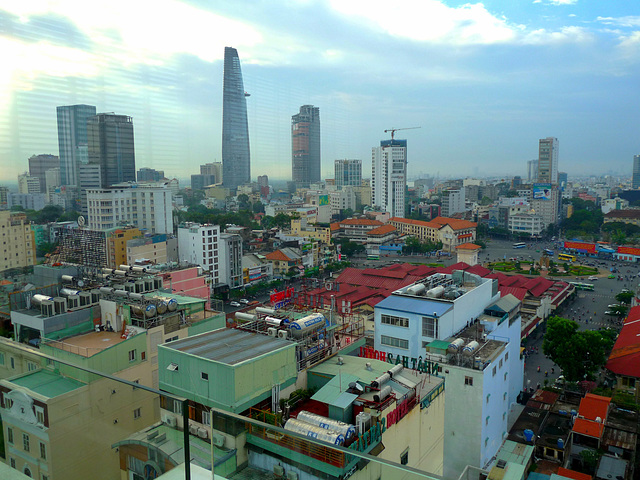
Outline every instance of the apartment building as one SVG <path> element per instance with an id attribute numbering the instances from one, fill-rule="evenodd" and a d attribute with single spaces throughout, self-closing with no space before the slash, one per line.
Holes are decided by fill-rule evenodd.
<path id="1" fill-rule="evenodd" d="M 199 265 L 215 285 L 220 283 L 220 272 L 219 263 L 220 227 L 217 225 L 192 223 L 188 222 L 179 226 L 178 231 L 178 254 L 180 262 L 195 265 Z"/>
<path id="2" fill-rule="evenodd" d="M 0 211 L 0 238 L 2 242 L 0 249 L 0 272 L 12 268 L 17 268 L 35 265 L 36 261 L 36 248 L 35 235 L 32 230 L 25 214 L 21 213 L 12 213 L 5 211 Z"/>

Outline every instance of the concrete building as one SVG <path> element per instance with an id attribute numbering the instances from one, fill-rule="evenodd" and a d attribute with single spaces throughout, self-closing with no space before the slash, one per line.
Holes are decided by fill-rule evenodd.
<path id="1" fill-rule="evenodd" d="M 107 259 L 107 267 L 115 269 L 119 269 L 120 265 L 128 264 L 127 261 L 127 245 L 130 240 L 141 237 L 143 235 L 139 228 L 131 227 L 125 227 L 123 228 L 116 228 L 109 231 L 106 239 L 107 243 L 108 258 Z"/>
<path id="2" fill-rule="evenodd" d="M 372 180 L 371 185 L 373 206 L 381 208 L 384 212 L 389 212 L 391 216 L 403 218 L 405 214 L 405 194 L 407 182 L 407 140 L 382 140 L 379 147 L 372 148 Z"/>
<path id="3" fill-rule="evenodd" d="M 78 175 L 78 169 L 79 165 L 88 163 L 88 147 L 87 124 L 88 119 L 96 115 L 96 106 L 84 105 L 79 105 L 61 106 L 57 107 L 57 120 L 59 153 L 61 174 L 61 185 L 66 186 L 72 185 L 79 186 Z"/>
<path id="4" fill-rule="evenodd" d="M 35 235 L 32 230 L 25 214 L 21 213 L 12 213 L 5 211 L 0 211 L 0 236 L 2 240 L 2 244 L 0 247 L 0 272 L 12 268 L 17 268 L 35 265 L 36 261 L 36 250 Z"/>
<path id="5" fill-rule="evenodd" d="M 528 161 L 527 162 L 527 182 L 530 183 L 534 183 L 538 181 L 538 160 L 530 160 Z"/>
<path id="6" fill-rule="evenodd" d="M 546 226 L 544 223 L 543 218 L 539 215 L 531 213 L 520 213 L 513 215 L 508 216 L 508 225 L 507 227 L 510 232 L 517 234 L 521 233 L 528 234 L 534 237 L 539 236 Z"/>
<path id="7" fill-rule="evenodd" d="M 37 177 L 40 181 L 40 191 L 36 193 L 47 193 L 46 172 L 52 169 L 60 169 L 60 160 L 58 156 L 50 154 L 32 155 L 28 160 L 29 164 L 29 174 L 33 177 Z"/>
<path id="8" fill-rule="evenodd" d="M 43 209 L 47 203 L 45 194 L 35 193 L 30 194 L 18 193 L 9 193 L 7 199 L 7 207 L 10 209 L 15 206 L 19 206 L 25 210 L 34 210 L 38 211 Z"/>
<path id="9" fill-rule="evenodd" d="M 118 115 L 111 113 L 101 113 L 87 119 L 88 163 L 100 165 L 100 187 L 105 188 L 124 182 L 136 182 L 134 132 L 132 118 L 125 115 Z"/>
<path id="10" fill-rule="evenodd" d="M 220 233 L 219 240 L 219 283 L 228 285 L 230 289 L 241 287 L 243 284 L 243 276 L 242 259 L 243 255 L 242 238 L 239 234 Z"/>
<path id="11" fill-rule="evenodd" d="M 557 224 L 561 221 L 562 203 L 562 193 L 557 185 L 553 185 L 549 189 L 547 184 L 533 184 L 533 198 L 530 203 L 532 209 L 535 214 L 541 217 L 545 228 L 551 224 Z"/>
<path id="12" fill-rule="evenodd" d="M 57 168 L 49 169 L 45 173 L 45 181 L 46 191 L 44 192 L 47 196 L 48 203 L 52 203 L 52 195 L 61 184 L 60 175 L 60 169 L 58 166 Z"/>
<path id="13" fill-rule="evenodd" d="M 223 112 L 222 151 L 223 181 L 226 188 L 234 191 L 238 186 L 251 181 L 250 166 L 250 150 L 247 115 L 246 98 L 249 94 L 244 89 L 240 62 L 237 50 L 231 47 L 225 47 L 223 81 Z"/>
<path id="14" fill-rule="evenodd" d="M 375 306 L 375 347 L 393 361 L 399 360 L 404 365 L 416 365 L 423 357 L 439 363 L 437 371 L 446 378 L 447 400 L 445 406 L 444 437 L 444 478 L 457 478 L 466 466 L 485 467 L 497 452 L 507 434 L 507 415 L 523 385 L 524 364 L 520 354 L 520 301 L 511 295 L 500 298 L 497 281 L 454 270 L 453 274 L 434 274 L 411 286 L 401 288 Z"/>
<path id="15" fill-rule="evenodd" d="M 273 276 L 273 266 L 272 262 L 268 261 L 264 255 L 252 253 L 243 255 L 242 261 L 243 275 L 243 285 L 250 285 L 254 283 L 267 282 L 272 280 Z"/>
<path id="16" fill-rule="evenodd" d="M 186 223 L 178 226 L 178 253 L 180 262 L 195 265 L 199 265 L 215 285 L 220 284 L 219 257 L 220 228 L 218 225 L 190 223 Z"/>
<path id="17" fill-rule="evenodd" d="M 131 224 L 150 233 L 173 233 L 173 217 L 172 194 L 166 185 L 158 183 L 154 184 L 143 184 L 130 183 L 117 185 L 108 188 L 92 189 L 87 190 L 88 214 L 88 227 L 96 230 L 113 228 L 119 225 Z"/>
<path id="18" fill-rule="evenodd" d="M 40 181 L 39 177 L 32 176 L 27 172 L 24 173 L 18 176 L 18 189 L 19 193 L 24 194 L 36 194 L 41 193 Z"/>
<path id="19" fill-rule="evenodd" d="M 260 187 L 268 187 L 269 185 L 269 180 L 268 175 L 259 175 L 257 178 L 257 182 Z"/>
<path id="20" fill-rule="evenodd" d="M 426 241 L 434 243 L 442 242 L 444 251 L 454 252 L 456 247 L 465 243 L 474 242 L 476 238 L 476 232 L 477 224 L 466 220 L 456 219 L 444 217 L 437 217 L 428 222 L 398 218 L 393 218 L 389 219 L 389 224 L 394 226 L 400 233 L 414 236 L 422 241 Z"/>
<path id="21" fill-rule="evenodd" d="M 286 247 L 264 255 L 266 260 L 272 263 L 273 274 L 278 278 L 284 278 L 288 272 L 298 274 L 303 270 L 303 261 L 301 252 L 297 249 Z"/>
<path id="22" fill-rule="evenodd" d="M 168 253 L 168 241 L 167 234 L 157 234 L 155 235 L 132 239 L 126 242 L 126 259 L 125 264 L 130 265 L 134 265 L 137 263 L 163 264 L 169 261 L 178 261 L 177 255 L 172 259 Z M 177 243 L 177 239 L 173 239 Z"/>
<path id="23" fill-rule="evenodd" d="M 443 191 L 441 196 L 442 204 L 441 212 L 443 217 L 450 217 L 457 213 L 461 213 L 466 211 L 465 202 L 465 188 L 459 189 L 451 189 Z"/>
<path id="24" fill-rule="evenodd" d="M 333 191 L 329 194 L 332 215 L 339 215 L 344 210 L 349 209 L 352 211 L 356 211 L 357 207 L 356 196 L 352 186 L 344 186 L 341 190 Z"/>
<path id="25" fill-rule="evenodd" d="M 537 182 L 542 183 L 548 183 L 554 185 L 558 185 L 558 139 L 554 137 L 549 137 L 539 140 L 539 148 L 538 169 Z"/>
<path id="26" fill-rule="evenodd" d="M 4 210 L 8 209 L 8 204 L 7 206 L 9 190 L 8 187 L 2 186 L 0 186 L 0 210 Z"/>
<path id="27" fill-rule="evenodd" d="M 165 177 L 164 171 L 156 170 L 152 168 L 143 167 L 138 170 L 137 175 L 137 182 L 142 183 L 157 182 L 161 180 Z"/>
<path id="28" fill-rule="evenodd" d="M 292 179 L 298 187 L 306 187 L 321 180 L 321 160 L 320 127 L 319 108 L 312 105 L 304 105 L 300 107 L 299 112 L 292 116 L 291 125 L 292 151 Z"/>
<path id="29" fill-rule="evenodd" d="M 632 180 L 632 189 L 636 189 L 640 188 L 640 155 L 634 155 L 633 161 Z"/>
<path id="30" fill-rule="evenodd" d="M 362 183 L 362 161 L 358 159 L 338 159 L 334 161 L 334 174 L 335 184 L 337 188 L 341 188 L 344 186 L 360 186 Z"/>

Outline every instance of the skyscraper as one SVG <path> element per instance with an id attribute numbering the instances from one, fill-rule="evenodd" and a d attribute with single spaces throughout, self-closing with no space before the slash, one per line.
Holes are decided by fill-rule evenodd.
<path id="1" fill-rule="evenodd" d="M 394 217 L 405 217 L 405 197 L 407 170 L 407 140 L 382 140 L 379 147 L 372 148 L 372 197 L 373 205 L 389 213 Z"/>
<path id="2" fill-rule="evenodd" d="M 543 183 L 558 184 L 558 139 L 554 137 L 549 137 L 539 140 L 538 176 L 537 182 Z"/>
<path id="3" fill-rule="evenodd" d="M 531 160 L 527 161 L 527 182 L 529 183 L 533 183 L 537 182 L 538 168 L 538 161 L 536 158 L 535 160 Z"/>
<path id="4" fill-rule="evenodd" d="M 231 47 L 225 47 L 223 82 L 223 122 L 222 145 L 223 185 L 233 191 L 241 184 L 250 183 L 250 153 L 247 114 L 246 103 L 246 96 L 250 96 L 244 90 L 241 68 L 237 50 Z"/>
<path id="5" fill-rule="evenodd" d="M 640 188 L 640 154 L 638 155 L 634 155 L 633 167 L 632 178 L 632 188 L 635 189 Z"/>
<path id="6" fill-rule="evenodd" d="M 87 163 L 88 159 L 87 146 L 87 120 L 96 114 L 96 107 L 94 106 L 79 104 L 81 105 L 61 106 L 57 107 L 57 116 L 61 185 L 78 185 L 78 165 L 82 163 Z"/>
<path id="7" fill-rule="evenodd" d="M 39 178 L 40 186 L 40 193 L 47 193 L 46 174 L 48 170 L 60 168 L 60 160 L 58 156 L 48 154 L 32 155 L 28 160 L 29 164 L 29 174 L 33 177 Z"/>
<path id="8" fill-rule="evenodd" d="M 312 183 L 319 182 L 321 178 L 320 133 L 320 127 L 319 108 L 312 105 L 302 105 L 300 109 L 299 113 L 292 116 L 292 124 L 291 128 L 292 140 L 292 180 L 299 186 L 308 186 Z"/>
<path id="9" fill-rule="evenodd" d="M 362 182 L 362 161 L 355 159 L 337 159 L 334 163 L 334 175 L 336 187 L 341 188 L 344 186 L 360 186 Z"/>
<path id="10" fill-rule="evenodd" d="M 88 152 L 89 164 L 100 165 L 101 188 L 106 188 L 118 183 L 136 180 L 134 138 L 132 118 L 125 115 L 117 115 L 113 113 L 101 113 L 88 119 L 87 126 Z"/>

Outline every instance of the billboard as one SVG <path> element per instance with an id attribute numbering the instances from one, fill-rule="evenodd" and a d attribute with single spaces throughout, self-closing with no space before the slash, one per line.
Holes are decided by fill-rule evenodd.
<path id="1" fill-rule="evenodd" d="M 533 192 L 532 190 L 534 200 L 538 199 L 541 200 L 551 200 L 552 190 L 552 185 L 549 183 L 537 183 L 533 185 Z"/>
<path id="2" fill-rule="evenodd" d="M 330 204 L 329 199 L 329 195 L 325 195 L 319 195 L 319 205 L 321 206 Z"/>

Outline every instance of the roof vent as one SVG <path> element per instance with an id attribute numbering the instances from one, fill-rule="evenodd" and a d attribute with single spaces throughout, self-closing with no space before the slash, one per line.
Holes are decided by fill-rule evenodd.
<path id="1" fill-rule="evenodd" d="M 342 365 L 344 364 L 343 359 L 343 357 L 342 356 L 338 356 L 337 359 L 337 363 L 338 365 Z"/>
<path id="2" fill-rule="evenodd" d="M 371 371 L 372 371 L 372 367 L 371 362 L 366 362 L 365 365 L 366 370 Z"/>
<path id="3" fill-rule="evenodd" d="M 501 459 L 497 461 L 497 468 L 504 469 L 505 469 L 506 465 L 507 464 L 505 460 Z"/>

